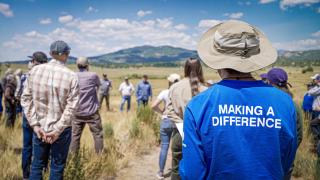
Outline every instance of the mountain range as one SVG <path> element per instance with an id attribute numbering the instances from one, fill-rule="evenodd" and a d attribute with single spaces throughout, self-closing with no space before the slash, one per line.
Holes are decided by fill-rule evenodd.
<path id="1" fill-rule="evenodd" d="M 190 50 L 182 48 L 169 46 L 149 46 L 141 46 L 125 49 L 110 53 L 89 57 L 91 63 L 98 65 L 109 64 L 136 64 L 169 63 L 173 63 L 182 61 L 190 57 L 198 57 L 197 52 L 193 50 Z M 279 50 L 278 53 L 278 58 L 281 62 L 292 61 L 303 61 L 320 62 L 320 50 L 297 51 L 293 51 Z M 75 63 L 77 57 L 70 57 L 67 63 Z M 21 61 L 9 62 L 11 63 L 26 63 L 26 60 Z"/>

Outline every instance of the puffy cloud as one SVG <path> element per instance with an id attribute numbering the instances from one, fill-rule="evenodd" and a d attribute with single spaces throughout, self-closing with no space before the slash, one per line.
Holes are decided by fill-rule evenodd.
<path id="1" fill-rule="evenodd" d="M 311 6 L 313 4 L 319 3 L 320 1 L 320 0 L 282 0 L 280 3 L 281 10 L 282 9 L 287 9 L 287 7 L 293 7 L 299 5 L 307 6 Z"/>
<path id="2" fill-rule="evenodd" d="M 43 20 L 42 18 L 39 22 L 40 24 L 45 25 L 53 23 L 52 22 L 50 18 L 44 18 Z"/>
<path id="3" fill-rule="evenodd" d="M 94 13 L 98 12 L 98 9 L 94 8 L 93 6 L 89 6 L 86 10 L 87 13 Z"/>
<path id="4" fill-rule="evenodd" d="M 73 20 L 73 16 L 71 15 L 63 15 L 65 16 L 60 16 L 58 19 L 60 23 L 67 23 L 72 21 Z"/>
<path id="5" fill-rule="evenodd" d="M 235 12 L 237 13 L 225 13 L 224 16 L 227 16 L 231 19 L 239 19 L 243 17 L 244 13 L 240 12 Z"/>
<path id="6" fill-rule="evenodd" d="M 295 50 L 305 50 L 320 49 L 320 39 L 304 39 L 295 41 L 287 42 L 278 42 L 273 44 L 277 49 L 288 50 L 292 51 Z"/>
<path id="7" fill-rule="evenodd" d="M 144 16 L 152 14 L 152 11 L 148 10 L 146 11 L 140 10 L 137 12 L 137 16 L 140 18 L 144 17 Z"/>
<path id="8" fill-rule="evenodd" d="M 176 29 L 179 30 L 185 30 L 189 28 L 184 24 L 179 24 L 173 27 Z"/>
<path id="9" fill-rule="evenodd" d="M 312 36 L 318 38 L 320 38 L 320 29 L 319 31 L 312 33 Z"/>
<path id="10" fill-rule="evenodd" d="M 167 18 L 147 20 L 129 21 L 128 19 L 110 18 L 91 20 L 84 20 L 74 18 L 66 22 L 62 27 L 54 29 L 48 33 L 43 33 L 36 31 L 32 31 L 22 34 L 17 34 L 9 40 L 0 44 L 0 47 L 4 49 L 5 52 L 0 54 L 0 61 L 9 57 L 16 60 L 18 59 L 22 59 L 33 52 L 39 50 L 46 52 L 48 52 L 50 43 L 56 40 L 65 40 L 72 48 L 71 54 L 74 56 L 92 56 L 107 53 L 126 48 L 142 45 L 152 45 L 156 46 L 163 45 L 171 45 L 191 49 L 195 49 L 196 45 L 195 37 L 192 36 L 185 32 L 187 27 L 184 24 L 174 23 L 172 18 Z"/>
<path id="11" fill-rule="evenodd" d="M 259 3 L 262 4 L 266 4 L 271 3 L 277 1 L 275 0 L 259 0 Z"/>
<path id="12" fill-rule="evenodd" d="M 212 27 L 222 22 L 221 20 L 209 19 L 203 19 L 205 20 L 200 20 L 199 25 L 198 23 L 198 28 L 203 28 L 207 29 Z"/>
<path id="13" fill-rule="evenodd" d="M 13 17 L 14 16 L 13 12 L 10 8 L 10 5 L 4 3 L 0 3 L 0 13 L 4 15 L 6 17 Z"/>

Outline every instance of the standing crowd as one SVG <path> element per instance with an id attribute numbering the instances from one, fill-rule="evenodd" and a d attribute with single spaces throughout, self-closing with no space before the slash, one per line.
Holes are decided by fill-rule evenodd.
<path id="1" fill-rule="evenodd" d="M 261 80 L 254 79 L 252 73 L 273 64 L 277 58 L 277 53 L 265 35 L 258 28 L 241 21 L 231 20 L 216 25 L 203 34 L 197 48 L 199 58 L 186 59 L 183 77 L 175 73 L 168 75 L 168 88 L 161 91 L 157 98 L 153 99 L 152 85 L 145 74 L 135 88 L 126 76 L 118 89 L 121 96 L 120 111 L 130 111 L 132 95 L 136 96 L 138 107 L 145 107 L 152 101 L 151 108 L 161 115 L 160 131 L 161 147 L 159 155 L 159 170 L 155 176 L 160 179 L 164 179 L 166 161 L 171 140 L 172 162 L 171 179 L 240 179 L 291 179 L 296 151 L 302 140 L 303 117 L 299 105 L 293 102 L 293 96 L 287 74 L 282 68 L 273 68 L 265 74 L 261 74 Z M 88 125 L 93 137 L 95 151 L 98 155 L 104 151 L 103 134 L 100 110 L 105 100 L 107 110 L 111 112 L 110 101 L 110 93 L 114 85 L 105 73 L 101 80 L 95 72 L 91 72 L 88 58 L 82 57 L 77 59 L 78 72 L 74 72 L 65 66 L 71 50 L 68 44 L 62 41 L 54 41 L 50 47 L 50 62 L 44 52 L 35 52 L 30 58 L 29 71 L 25 74 L 19 69 L 14 72 L 10 68 L 6 72 L 0 86 L 0 95 L 4 97 L 6 124 L 8 128 L 13 127 L 17 116 L 23 116 L 23 139 L 22 166 L 24 179 L 43 179 L 43 171 L 47 170 L 50 162 L 50 179 L 62 179 L 68 153 L 78 153 L 80 146 L 80 141 L 85 125 Z M 314 138 L 314 150 L 320 158 L 320 75 L 316 74 L 312 79 L 302 105 L 306 119 L 310 120 L 310 129 Z M 211 80 L 205 81 L 201 61 L 211 68 L 217 70 L 222 80 L 218 83 Z"/>

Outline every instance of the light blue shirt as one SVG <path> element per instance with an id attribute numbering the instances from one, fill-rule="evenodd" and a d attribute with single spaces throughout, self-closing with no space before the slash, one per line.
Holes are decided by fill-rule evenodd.
<path id="1" fill-rule="evenodd" d="M 136 96 L 138 101 L 141 100 L 148 100 L 150 96 L 151 98 L 152 96 L 152 89 L 151 84 L 147 81 L 140 81 L 137 86 Z"/>

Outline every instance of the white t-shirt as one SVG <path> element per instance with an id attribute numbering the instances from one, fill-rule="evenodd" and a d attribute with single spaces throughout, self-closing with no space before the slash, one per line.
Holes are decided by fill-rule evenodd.
<path id="1" fill-rule="evenodd" d="M 134 91 L 135 90 L 133 85 L 130 83 L 129 84 L 129 85 L 124 82 L 122 83 L 121 83 L 119 87 L 119 91 L 121 92 L 122 96 L 130 96 Z"/>
<path id="2" fill-rule="evenodd" d="M 159 101 L 163 101 L 165 103 L 165 107 L 166 109 L 169 103 L 169 89 L 167 89 L 162 91 L 161 91 L 158 96 L 157 98 Z M 168 115 L 164 114 L 162 115 L 162 119 L 164 119 L 168 117 L 166 116 Z"/>

